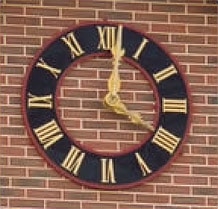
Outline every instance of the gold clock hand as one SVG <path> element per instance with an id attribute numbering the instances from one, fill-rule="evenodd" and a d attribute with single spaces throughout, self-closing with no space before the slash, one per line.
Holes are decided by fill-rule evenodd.
<path id="1" fill-rule="evenodd" d="M 122 25 L 120 25 L 119 24 L 117 33 L 116 44 L 112 47 L 111 51 L 113 58 L 113 67 L 112 72 L 108 80 L 108 91 L 115 95 L 120 89 L 120 76 L 118 71 L 120 63 L 120 59 L 121 59 L 125 52 L 124 48 L 123 50 L 122 47 Z"/>
<path id="2" fill-rule="evenodd" d="M 145 128 L 151 131 L 154 131 L 154 127 L 144 120 L 142 118 L 141 114 L 136 112 L 130 111 L 127 109 L 125 104 L 121 102 L 120 97 L 117 95 L 115 95 L 108 93 L 105 98 L 104 102 L 105 106 L 115 112 L 115 113 L 128 116 L 128 117 L 132 123 L 143 126 Z"/>

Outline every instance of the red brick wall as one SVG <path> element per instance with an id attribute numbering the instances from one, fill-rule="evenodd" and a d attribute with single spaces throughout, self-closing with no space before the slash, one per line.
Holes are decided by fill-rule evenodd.
<path id="1" fill-rule="evenodd" d="M 43 208 L 55 208 L 90 209 L 102 208 L 107 209 L 186 209 L 214 209 L 218 207 L 218 95 L 218 65 L 217 20 L 218 8 L 215 0 L 168 0 L 154 1 L 88 0 L 0 0 L 1 36 L 0 60 L 1 64 L 0 79 L 0 112 L 0 169 L 1 191 L 0 207 L 5 208 L 22 208 L 26 207 Z M 178 60 L 189 83 L 193 107 L 192 122 L 187 141 L 183 147 L 182 152 L 172 165 L 160 175 L 148 183 L 129 189 L 117 191 L 106 191 L 87 188 L 62 177 L 47 164 L 36 151 L 25 128 L 21 111 L 21 91 L 25 74 L 28 66 L 38 49 L 57 32 L 67 27 L 87 21 L 101 20 L 106 19 L 134 25 L 136 29 L 144 31 L 167 48 L 170 53 Z M 85 62 L 80 68 L 83 73 L 78 77 L 77 71 L 67 73 L 60 88 L 60 99 L 59 111 L 64 124 L 74 135 L 81 122 L 77 119 L 89 115 L 90 119 L 95 119 L 99 108 L 94 101 L 106 92 L 101 91 L 96 94 L 94 90 L 101 85 L 106 85 L 106 80 L 110 71 L 106 72 L 100 70 L 92 75 L 88 74 L 87 68 L 94 68 L 96 64 L 101 65 L 102 61 L 110 70 L 110 62 L 100 59 Z M 133 143 L 131 134 L 126 135 L 115 133 L 120 140 L 110 144 L 110 135 L 106 127 L 99 133 L 95 133 L 95 127 L 90 127 L 89 121 L 85 121 L 83 127 L 87 126 L 89 131 L 77 131 L 77 138 L 83 140 L 89 147 L 91 142 L 86 140 L 88 135 L 93 137 L 92 143 L 95 149 L 100 149 L 95 137 L 100 136 L 111 150 L 116 152 L 125 148 Z M 136 71 L 134 75 L 137 84 L 142 83 L 148 93 L 143 96 L 137 88 L 124 92 L 122 96 L 128 104 L 128 98 L 138 98 L 138 103 L 141 104 L 140 97 L 146 97 L 150 121 L 154 116 L 150 109 L 154 100 L 151 90 Z M 130 72 L 130 66 L 124 64 L 121 75 L 124 81 L 124 89 L 128 87 L 128 80 L 133 76 Z M 77 99 L 83 94 L 82 102 L 87 105 L 85 111 L 76 112 L 71 102 Z M 89 79 L 97 75 L 101 77 L 101 82 L 96 83 Z M 135 130 L 136 141 L 141 139 L 142 134 L 140 130 Z M 79 79 L 84 88 L 78 90 L 77 82 Z M 102 120 L 110 116 L 103 111 Z M 134 107 L 138 107 L 135 100 Z M 77 90 L 72 94 L 72 89 Z"/>

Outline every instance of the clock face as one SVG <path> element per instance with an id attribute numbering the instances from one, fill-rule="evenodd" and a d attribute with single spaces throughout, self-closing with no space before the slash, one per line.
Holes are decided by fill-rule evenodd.
<path id="1" fill-rule="evenodd" d="M 41 52 L 37 54 L 30 67 L 25 81 L 23 93 L 23 110 L 25 121 L 34 144 L 39 152 L 58 172 L 67 177 L 85 185 L 97 188 L 113 189 L 130 187 L 152 178 L 170 163 L 178 153 L 188 130 L 190 110 L 190 102 L 186 84 L 178 66 L 167 52 L 148 36 L 127 26 L 114 23 L 98 22 L 79 26 L 64 31 L 47 44 Z"/>

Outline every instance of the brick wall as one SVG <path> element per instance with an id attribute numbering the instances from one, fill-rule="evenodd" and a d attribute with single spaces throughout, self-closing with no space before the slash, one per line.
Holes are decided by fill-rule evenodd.
<path id="1" fill-rule="evenodd" d="M 1 37 L 0 60 L 1 64 L 0 79 L 1 84 L 0 95 L 0 146 L 1 208 L 51 208 L 94 209 L 98 208 L 111 209 L 214 209 L 218 207 L 218 113 L 218 61 L 217 20 L 218 8 L 215 0 L 171 0 L 151 1 L 91 0 L 87 1 L 77 0 L 0 0 L 1 20 Z M 170 53 L 178 60 L 189 83 L 193 108 L 191 128 L 181 154 L 167 170 L 151 181 L 130 189 L 115 191 L 106 191 L 87 188 L 62 177 L 47 164 L 36 151 L 25 128 L 21 111 L 21 93 L 24 77 L 28 66 L 35 54 L 47 40 L 62 29 L 87 21 L 101 20 L 106 19 L 130 24 L 148 34 L 167 48 Z M 90 60 L 66 74 L 59 88 L 59 114 L 66 127 L 78 140 L 94 149 L 104 151 L 105 143 L 110 151 L 117 152 L 135 143 L 139 143 L 143 136 L 143 132 L 139 129 L 132 132 L 115 132 L 120 141 L 111 142 L 110 135 L 111 126 L 117 126 L 116 122 L 111 121 L 108 127 L 103 127 L 98 133 L 94 131 L 96 124 L 84 120 L 84 115 L 92 120 L 100 120 L 110 119 L 111 115 L 102 108 L 96 104 L 96 98 L 101 98 L 105 92 L 94 90 L 106 85 L 106 80 L 110 72 L 99 69 L 90 76 L 88 69 L 96 66 L 110 69 L 110 61 L 99 58 Z M 132 70 L 131 66 L 124 64 L 122 70 L 123 87 L 122 98 L 131 106 L 141 111 L 140 107 L 146 97 L 147 114 L 149 111 L 149 119 L 153 120 L 152 105 L 155 100 L 152 94 L 152 90 L 140 73 Z M 128 80 L 134 78 L 137 83 L 133 89 L 129 89 Z M 80 98 L 86 109 L 79 111 L 77 109 L 81 103 L 76 103 Z M 129 129 L 131 125 L 123 121 L 123 130 Z M 141 86 L 146 89 L 146 94 L 140 93 Z M 100 147 L 96 140 L 99 136 L 102 140 Z M 97 82 L 92 81 L 97 78 L 102 78 Z M 132 106 L 132 98 L 137 98 Z M 98 112 L 101 108 L 101 118 Z M 81 83 L 78 89 L 78 81 Z"/>

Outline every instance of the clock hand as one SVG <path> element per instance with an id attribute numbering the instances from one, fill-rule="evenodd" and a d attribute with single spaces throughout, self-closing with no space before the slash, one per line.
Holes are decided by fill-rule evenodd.
<path id="1" fill-rule="evenodd" d="M 121 59 L 125 52 L 125 51 L 122 47 L 122 25 L 120 25 L 119 24 L 117 33 L 116 44 L 112 47 L 111 51 L 113 58 L 113 67 L 112 72 L 108 80 L 108 91 L 115 95 L 120 89 L 120 76 L 118 71 L 120 63 L 119 64 L 120 60 Z"/>
<path id="2" fill-rule="evenodd" d="M 115 95 L 108 93 L 105 97 L 104 104 L 105 106 L 115 112 L 115 113 L 128 116 L 128 117 L 132 123 L 143 126 L 145 128 L 151 131 L 154 131 L 154 127 L 152 126 L 147 122 L 143 120 L 141 114 L 136 112 L 130 111 L 127 109 L 125 104 L 121 102 L 120 98 L 117 94 Z"/>

